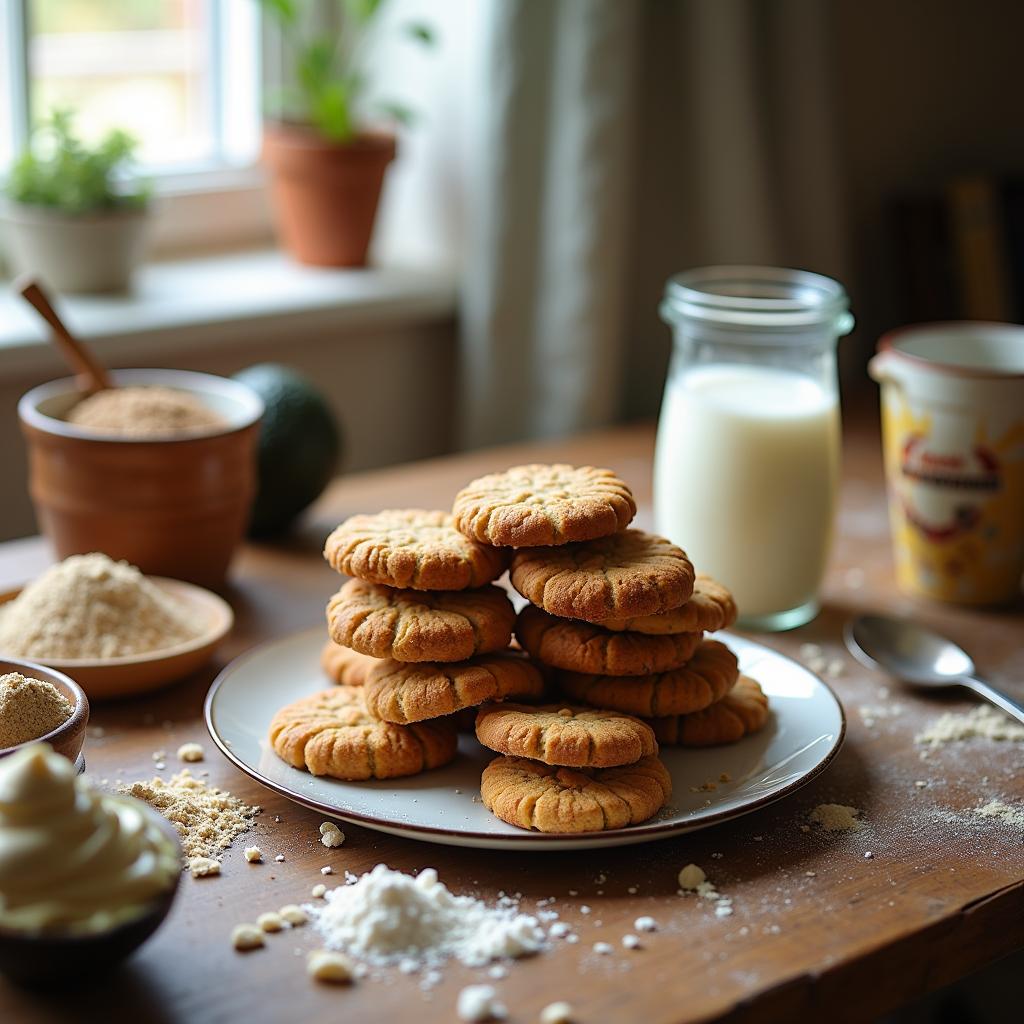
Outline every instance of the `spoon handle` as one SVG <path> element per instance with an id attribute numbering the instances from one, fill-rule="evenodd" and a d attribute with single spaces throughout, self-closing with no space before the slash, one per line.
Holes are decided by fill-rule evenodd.
<path id="1" fill-rule="evenodd" d="M 961 680 L 962 685 L 968 688 L 1020 722 L 1024 725 L 1024 704 L 984 680 L 971 676 L 964 676 Z"/>
<path id="2" fill-rule="evenodd" d="M 15 288 L 36 310 L 50 327 L 52 339 L 78 377 L 80 389 L 88 393 L 109 389 L 112 385 L 106 370 L 95 358 L 90 350 L 71 334 L 57 313 L 40 284 L 30 277 L 24 277 L 15 282 Z"/>

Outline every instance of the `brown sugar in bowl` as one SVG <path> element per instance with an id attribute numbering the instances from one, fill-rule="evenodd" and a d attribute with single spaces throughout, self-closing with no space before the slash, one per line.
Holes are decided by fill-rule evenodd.
<path id="1" fill-rule="evenodd" d="M 85 428 L 63 419 L 82 397 L 71 378 L 48 382 L 24 394 L 17 409 L 28 447 L 30 492 L 42 532 L 51 540 L 58 558 L 100 550 L 113 559 L 124 559 L 147 574 L 167 576 L 209 586 L 222 584 L 232 557 L 245 532 L 256 487 L 256 442 L 264 405 L 258 395 L 242 383 L 208 374 L 177 370 L 135 369 L 111 371 L 116 386 L 161 386 L 191 392 L 226 420 L 225 427 L 156 438 L 131 438 Z"/>
<path id="2" fill-rule="evenodd" d="M 16 673 L 31 679 L 37 679 L 51 684 L 62 693 L 72 705 L 72 715 L 51 732 L 27 742 L 46 742 L 57 752 L 75 764 L 80 773 L 85 768 L 82 754 L 90 711 L 88 698 L 80 686 L 65 674 L 34 662 L 8 658 L 0 658 L 0 675 Z M 17 746 L 0 749 L 0 759 L 20 749 L 25 743 Z"/>

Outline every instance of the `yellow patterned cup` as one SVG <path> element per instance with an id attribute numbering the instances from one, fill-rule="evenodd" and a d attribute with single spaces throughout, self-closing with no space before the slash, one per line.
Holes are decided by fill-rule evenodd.
<path id="1" fill-rule="evenodd" d="M 883 444 L 897 577 L 900 587 L 912 593 L 951 602 L 978 605 L 1007 602 L 1019 595 L 1024 567 L 1024 327 L 991 323 L 954 322 L 914 326 L 885 334 L 869 366 L 870 375 L 881 384 Z"/>

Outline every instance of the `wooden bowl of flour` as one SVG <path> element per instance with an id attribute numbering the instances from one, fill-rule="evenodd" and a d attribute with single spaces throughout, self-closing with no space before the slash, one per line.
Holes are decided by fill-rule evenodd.
<path id="1" fill-rule="evenodd" d="M 99 700 L 130 696 L 150 691 L 177 681 L 198 670 L 208 663 L 220 642 L 233 627 L 234 616 L 230 605 L 216 594 L 192 584 L 168 578 L 149 576 L 149 580 L 185 607 L 196 620 L 204 624 L 202 632 L 192 640 L 145 654 L 103 659 L 59 659 L 33 658 L 33 661 L 71 677 L 92 700 Z M 0 593 L 0 606 L 18 596 L 20 589 Z"/>
<path id="2" fill-rule="evenodd" d="M 59 690 L 70 703 L 73 710 L 69 718 L 53 730 L 27 742 L 45 742 L 50 744 L 54 750 L 75 764 L 80 772 L 84 770 L 82 755 L 89 715 L 89 700 L 81 687 L 65 674 L 42 665 L 34 661 L 0 657 L 0 675 L 16 673 L 31 679 L 37 679 L 49 683 Z M 0 759 L 22 748 L 26 744 L 21 744 L 12 747 L 0 748 Z"/>
<path id="3" fill-rule="evenodd" d="M 156 386 L 189 393 L 223 421 L 222 426 L 154 437 L 125 436 L 80 426 L 65 419 L 83 396 L 72 378 L 49 382 L 31 390 L 19 400 L 18 411 L 29 454 L 29 489 L 42 531 L 51 541 L 59 558 L 96 551 L 139 567 L 145 573 L 184 579 L 205 586 L 219 586 L 247 527 L 257 483 L 256 444 L 264 406 L 256 392 L 242 383 L 209 374 L 165 369 L 129 369 L 110 372 L 116 386 Z"/>

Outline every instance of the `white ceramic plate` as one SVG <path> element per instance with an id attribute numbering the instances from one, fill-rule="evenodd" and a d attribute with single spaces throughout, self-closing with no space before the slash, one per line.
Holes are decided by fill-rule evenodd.
<path id="1" fill-rule="evenodd" d="M 830 689 L 806 668 L 760 644 L 737 636 L 720 634 L 738 655 L 743 672 L 757 679 L 769 697 L 774 716 L 764 730 L 734 745 L 701 749 L 662 748 L 661 756 L 672 775 L 674 793 L 669 807 L 647 823 L 622 829 L 575 835 L 550 835 L 518 829 L 497 819 L 478 800 L 481 769 L 496 755 L 465 734 L 460 736 L 459 755 L 448 766 L 405 779 L 353 783 L 315 777 L 287 765 L 273 753 L 265 738 L 272 715 L 285 704 L 329 686 L 318 664 L 324 636 L 322 627 L 256 647 L 227 666 L 211 687 L 205 705 L 206 724 L 216 744 L 239 768 L 269 788 L 301 804 L 340 819 L 399 836 L 458 846 L 498 849 L 584 849 L 641 843 L 706 827 L 757 809 L 790 793 L 819 774 L 837 753 L 846 730 L 842 707 Z M 690 788 L 713 779 L 716 789 L 692 793 Z M 732 781 L 719 782 L 725 772 Z"/>

